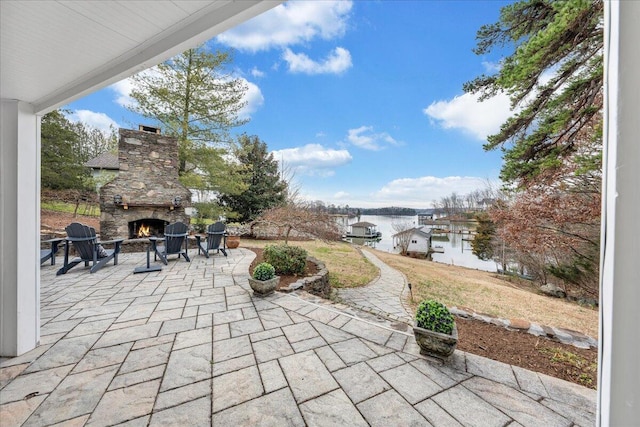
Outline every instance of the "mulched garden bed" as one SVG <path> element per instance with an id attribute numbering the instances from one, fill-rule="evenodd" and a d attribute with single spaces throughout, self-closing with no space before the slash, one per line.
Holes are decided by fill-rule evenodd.
<path id="1" fill-rule="evenodd" d="M 319 270 L 316 265 L 316 264 L 307 260 L 305 270 L 305 274 L 301 276 L 296 276 L 290 275 L 288 276 L 280 275 L 280 279 L 279 284 L 277 289 L 282 289 L 287 288 L 290 284 L 295 282 L 304 277 L 314 276 Z M 262 248 L 246 248 L 256 253 L 256 257 L 252 263 L 251 263 L 249 271 L 252 272 L 255 267 L 260 263 L 264 261 Z"/>

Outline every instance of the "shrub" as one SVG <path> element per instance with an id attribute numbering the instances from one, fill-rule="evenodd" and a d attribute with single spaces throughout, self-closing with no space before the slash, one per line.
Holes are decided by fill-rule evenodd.
<path id="1" fill-rule="evenodd" d="M 306 266 L 307 251 L 299 247 L 286 245 L 279 245 L 275 246 L 266 246 L 263 253 L 265 261 L 273 265 L 277 273 L 281 275 L 299 275 L 304 274 Z"/>
<path id="2" fill-rule="evenodd" d="M 451 334 L 454 327 L 454 318 L 445 305 L 434 300 L 423 300 L 419 305 L 416 312 L 416 326 L 436 332 L 447 334 Z"/>
<path id="3" fill-rule="evenodd" d="M 253 272 L 252 277 L 257 280 L 264 281 L 269 280 L 275 277 L 275 269 L 270 263 L 264 262 L 257 265 Z"/>

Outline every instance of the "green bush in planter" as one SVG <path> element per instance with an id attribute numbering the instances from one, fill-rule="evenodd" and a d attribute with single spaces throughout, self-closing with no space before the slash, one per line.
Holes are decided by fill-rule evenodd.
<path id="1" fill-rule="evenodd" d="M 257 280 L 264 281 L 269 280 L 275 277 L 275 269 L 270 263 L 264 262 L 257 265 L 253 272 L 252 277 Z"/>
<path id="2" fill-rule="evenodd" d="M 423 300 L 419 305 L 416 311 L 416 326 L 436 332 L 447 334 L 452 334 L 454 326 L 454 318 L 445 305 L 434 300 Z"/>
<path id="3" fill-rule="evenodd" d="M 265 247 L 263 254 L 265 261 L 273 265 L 277 273 L 281 275 L 301 275 L 305 273 L 307 253 L 306 250 L 299 247 L 286 245 L 271 245 Z"/>

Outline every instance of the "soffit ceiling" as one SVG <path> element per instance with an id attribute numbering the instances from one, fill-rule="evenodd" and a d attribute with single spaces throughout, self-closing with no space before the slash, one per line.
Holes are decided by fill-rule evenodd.
<path id="1" fill-rule="evenodd" d="M 228 0 L 193 1 L 185 0 L 163 1 L 115 1 L 111 0 L 93 1 L 62 0 L 28 1 L 1 0 L 0 5 L 0 98 L 20 100 L 32 104 L 38 113 L 43 113 L 145 69 L 200 43 L 273 7 L 282 1 Z"/>

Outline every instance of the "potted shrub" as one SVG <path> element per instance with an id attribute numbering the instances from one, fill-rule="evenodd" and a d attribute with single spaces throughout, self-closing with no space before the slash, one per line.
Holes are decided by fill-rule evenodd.
<path id="1" fill-rule="evenodd" d="M 433 357 L 443 361 L 447 361 L 453 353 L 456 347 L 458 339 L 458 333 L 454 318 L 445 305 L 434 300 L 423 300 L 419 305 L 416 312 L 416 324 L 413 329 L 417 344 L 419 345 L 422 354 Z"/>
<path id="2" fill-rule="evenodd" d="M 249 279 L 249 283 L 254 292 L 254 295 L 261 296 L 265 296 L 273 293 L 277 286 L 280 278 L 275 275 L 275 269 L 271 264 L 264 262 L 257 265 L 254 270 L 252 275 Z"/>

